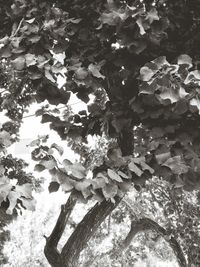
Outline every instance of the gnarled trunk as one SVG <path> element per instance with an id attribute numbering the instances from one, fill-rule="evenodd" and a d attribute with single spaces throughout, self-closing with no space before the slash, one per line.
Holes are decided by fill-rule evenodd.
<path id="1" fill-rule="evenodd" d="M 86 247 L 87 243 L 96 231 L 101 224 L 106 218 L 116 207 L 120 201 L 121 199 L 119 198 L 114 199 L 116 200 L 115 204 L 109 201 L 104 200 L 100 203 L 98 203 L 88 212 L 80 223 L 79 223 L 74 231 L 63 248 L 61 254 L 62 263 L 61 267 L 77 267 L 79 256 L 82 250 Z"/>
<path id="2" fill-rule="evenodd" d="M 100 203 L 95 204 L 93 208 L 86 214 L 82 220 L 77 226 L 62 249 L 61 253 L 57 250 L 57 246 L 60 239 L 62 235 L 69 217 L 74 207 L 76 202 L 76 197 L 75 199 L 72 193 L 66 204 L 62 206 L 60 214 L 56 224 L 50 236 L 45 240 L 47 240 L 44 252 L 47 259 L 52 267 L 78 267 L 78 261 L 81 251 L 86 247 L 87 243 L 96 231 L 101 224 L 106 218 L 116 207 L 122 198 L 116 197 L 114 203 L 105 200 Z"/>

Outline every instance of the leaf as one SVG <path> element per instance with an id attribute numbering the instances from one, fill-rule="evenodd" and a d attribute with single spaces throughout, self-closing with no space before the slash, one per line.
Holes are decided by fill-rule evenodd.
<path id="1" fill-rule="evenodd" d="M 174 88 L 172 88 L 162 87 L 162 92 L 158 95 L 157 96 L 158 100 L 160 98 L 162 100 L 169 100 L 172 104 L 178 102 L 178 101 L 180 98 L 179 93 L 178 95 L 178 91 L 177 93 Z"/>
<path id="2" fill-rule="evenodd" d="M 94 179 L 92 179 L 92 183 L 93 189 L 97 189 L 105 187 L 106 183 L 107 183 L 105 179 L 102 177 L 97 177 Z"/>
<path id="3" fill-rule="evenodd" d="M 36 80 L 41 78 L 42 77 L 42 73 L 38 71 L 32 72 L 31 73 L 29 70 L 28 75 L 31 80 Z"/>
<path id="4" fill-rule="evenodd" d="M 55 143 L 54 142 L 51 146 L 51 148 L 55 148 L 61 156 L 62 154 L 63 156 L 64 151 L 63 147 L 59 146 Z"/>
<path id="5" fill-rule="evenodd" d="M 71 191 L 74 187 L 73 183 L 71 182 L 69 176 L 61 171 L 57 171 L 55 175 L 52 177 L 55 178 L 57 182 L 61 185 L 62 189 L 62 190 L 67 192 Z"/>
<path id="6" fill-rule="evenodd" d="M 187 173 L 189 169 L 188 166 L 187 167 L 183 161 L 182 162 L 181 156 L 177 156 L 170 158 L 161 165 L 168 167 L 169 167 L 174 174 L 178 174 L 179 175 L 185 173 Z"/>
<path id="7" fill-rule="evenodd" d="M 3 44 L 3 46 L 9 43 L 10 38 L 7 34 L 6 36 L 0 39 L 0 44 Z"/>
<path id="8" fill-rule="evenodd" d="M 119 188 L 124 192 L 126 192 L 130 190 L 131 188 L 132 190 L 132 185 L 133 185 L 132 181 L 128 180 L 129 181 L 124 181 L 124 182 L 119 184 Z"/>
<path id="9" fill-rule="evenodd" d="M 88 67 L 88 69 L 92 74 L 94 77 L 105 79 L 105 76 L 100 73 L 101 66 L 92 64 L 91 63 Z"/>
<path id="10" fill-rule="evenodd" d="M 28 67 L 36 64 L 37 62 L 35 58 L 35 56 L 36 55 L 32 54 L 29 53 L 25 55 L 26 64 Z"/>
<path id="11" fill-rule="evenodd" d="M 109 184 L 105 186 L 102 190 L 103 194 L 106 199 L 110 199 L 115 197 L 117 194 L 118 190 L 118 186 L 114 184 Z"/>
<path id="12" fill-rule="evenodd" d="M 122 178 L 126 179 L 130 179 L 131 178 L 124 173 L 125 172 L 119 171 L 118 172 L 118 176 L 119 174 Z"/>
<path id="13" fill-rule="evenodd" d="M 72 175 L 77 178 L 80 179 L 86 178 L 84 177 L 86 176 L 85 169 L 82 165 L 83 164 L 78 163 L 74 163 L 72 167 L 71 166 Z"/>
<path id="14" fill-rule="evenodd" d="M 11 141 L 11 137 L 9 133 L 7 131 L 3 130 L 4 131 L 0 131 L 0 144 L 6 146 L 6 147 L 10 146 L 12 142 Z"/>
<path id="15" fill-rule="evenodd" d="M 108 153 L 107 151 L 107 156 L 112 163 L 113 165 L 118 167 L 124 165 L 126 163 L 122 156 L 122 153 L 120 148 L 115 148 L 113 149 L 109 149 Z"/>
<path id="16" fill-rule="evenodd" d="M 153 169 L 148 165 L 146 164 L 145 159 L 144 157 L 139 157 L 141 158 L 136 158 L 132 159 L 133 161 L 141 166 L 142 170 L 148 170 L 152 175 L 154 173 L 154 169 Z"/>
<path id="17" fill-rule="evenodd" d="M 66 171 L 68 170 L 71 165 L 72 167 L 72 162 L 70 160 L 66 159 L 64 159 L 62 163 L 63 167 L 67 170 Z"/>
<path id="18" fill-rule="evenodd" d="M 167 61 L 165 56 L 161 56 L 157 58 L 154 60 L 150 62 L 154 63 L 157 67 L 157 69 L 159 69 L 163 67 L 164 66 L 168 65 L 169 66 L 170 65 L 168 61 Z"/>
<path id="19" fill-rule="evenodd" d="M 35 20 L 35 18 L 31 18 L 33 19 L 24 20 L 30 24 L 32 24 Z"/>
<path id="20" fill-rule="evenodd" d="M 0 176 L 3 176 L 5 172 L 5 169 L 3 165 L 0 165 Z"/>
<path id="21" fill-rule="evenodd" d="M 16 185 L 15 187 L 15 191 L 19 193 L 20 193 L 20 195 L 26 198 L 32 198 L 32 185 L 29 183 L 25 183 L 27 184 L 20 185 Z"/>
<path id="22" fill-rule="evenodd" d="M 15 69 L 20 71 L 24 69 L 25 67 L 25 58 L 22 56 L 17 57 L 15 60 L 12 60 L 12 64 Z"/>
<path id="23" fill-rule="evenodd" d="M 13 209 L 14 209 L 17 203 L 17 198 L 18 200 L 20 196 L 21 196 L 19 192 L 14 191 L 10 191 L 9 196 L 8 194 L 9 205 L 8 210 L 7 208 L 6 213 L 11 215 L 13 213 Z"/>
<path id="24" fill-rule="evenodd" d="M 71 18 L 72 19 L 68 19 L 67 22 L 69 21 L 70 22 L 76 24 L 81 23 L 79 22 L 83 20 L 80 18 L 79 19 Z"/>
<path id="25" fill-rule="evenodd" d="M 45 170 L 46 169 L 43 165 L 39 164 L 36 164 L 34 168 L 34 171 L 41 172 Z"/>
<path id="26" fill-rule="evenodd" d="M 188 95 L 190 94 L 188 93 L 187 93 L 183 87 L 180 87 L 179 92 L 179 94 L 180 98 L 184 98 Z"/>
<path id="27" fill-rule="evenodd" d="M 75 71 L 75 75 L 76 79 L 80 80 L 84 80 L 88 75 L 88 73 L 84 68 L 80 67 Z"/>
<path id="28" fill-rule="evenodd" d="M 146 19 L 144 20 L 148 20 L 151 25 L 153 21 L 158 20 L 159 20 L 158 12 L 157 12 L 156 8 L 152 8 L 147 14 Z"/>
<path id="29" fill-rule="evenodd" d="M 200 83 L 200 71 L 198 70 L 193 70 L 195 71 L 191 71 L 190 74 L 189 72 L 184 82 L 186 84 L 191 83 L 189 82 L 193 82 L 199 85 Z"/>
<path id="30" fill-rule="evenodd" d="M 55 53 L 53 54 L 53 58 L 54 58 L 63 65 L 64 65 L 64 61 L 66 57 L 65 52 L 61 53 Z"/>
<path id="31" fill-rule="evenodd" d="M 103 174 L 104 173 L 99 172 L 101 173 L 98 173 L 96 177 L 99 178 L 103 178 L 107 184 L 108 182 L 109 184 L 109 179 L 107 178 L 108 177 Z"/>
<path id="32" fill-rule="evenodd" d="M 75 186 L 76 190 L 81 191 L 81 192 L 84 197 L 85 198 L 89 197 L 91 194 L 91 190 L 90 192 L 89 188 L 91 184 L 91 180 L 89 179 L 84 179 L 86 180 L 76 183 Z"/>
<path id="33" fill-rule="evenodd" d="M 110 169 L 108 169 L 107 172 L 108 176 L 113 180 L 117 181 L 118 182 L 123 182 L 123 181 L 119 175 L 114 171 Z"/>
<path id="34" fill-rule="evenodd" d="M 38 146 L 40 145 L 40 139 L 35 139 L 37 140 L 34 140 L 30 143 L 26 146 L 29 146 L 31 147 Z"/>
<path id="35" fill-rule="evenodd" d="M 189 103 L 190 103 L 191 106 L 195 106 L 198 110 L 200 115 L 200 100 L 198 98 L 194 98 L 192 99 L 191 99 Z"/>
<path id="36" fill-rule="evenodd" d="M 120 18 L 120 17 L 122 14 L 112 11 L 114 12 L 107 13 L 103 12 L 105 13 L 102 13 L 101 18 L 100 18 L 102 23 L 105 24 L 109 24 L 107 25 L 113 26 L 117 24 Z"/>
<path id="37" fill-rule="evenodd" d="M 37 41 L 38 43 L 41 38 L 42 37 L 36 34 L 33 35 L 30 35 L 28 38 L 29 42 L 31 42 L 33 44 L 37 43 Z"/>
<path id="38" fill-rule="evenodd" d="M 72 164 L 69 160 L 66 159 L 63 161 L 63 165 L 65 169 L 68 173 L 69 175 L 73 175 L 75 177 L 79 179 L 81 179 L 85 178 L 86 174 L 85 172 L 85 168 L 80 163 L 76 163 Z"/>
<path id="39" fill-rule="evenodd" d="M 23 205 L 26 209 L 31 211 L 35 211 L 36 201 L 35 199 L 30 199 L 20 198 L 20 200 L 21 200 Z"/>
<path id="40" fill-rule="evenodd" d="M 144 172 L 140 170 L 142 169 L 139 169 L 135 163 L 133 163 L 135 162 L 131 160 L 131 161 L 128 165 L 129 170 L 133 172 L 138 176 L 140 177 L 143 173 Z"/>
<path id="41" fill-rule="evenodd" d="M 60 184 L 58 182 L 54 181 L 50 183 L 48 189 L 48 190 L 50 193 L 55 192 L 57 192 L 59 190 Z"/>
<path id="42" fill-rule="evenodd" d="M 141 68 L 140 71 L 140 79 L 143 81 L 148 81 L 152 78 L 155 73 L 155 72 L 151 70 L 151 69 L 146 66 L 145 66 Z"/>
<path id="43" fill-rule="evenodd" d="M 132 43 L 129 48 L 130 51 L 138 55 L 142 52 L 147 48 L 147 43 L 143 40 L 137 40 L 133 42 Z"/>
<path id="44" fill-rule="evenodd" d="M 40 161 L 40 164 L 44 166 L 46 169 L 50 170 L 57 166 L 57 164 L 55 160 L 56 159 L 51 159 L 49 160 L 44 160 Z"/>
<path id="45" fill-rule="evenodd" d="M 0 185 L 0 203 L 1 205 L 2 201 L 4 201 L 10 192 L 12 188 L 12 185 L 8 183 L 4 184 L 5 183 L 1 184 Z"/>
<path id="46" fill-rule="evenodd" d="M 62 182 L 61 187 L 64 192 L 70 192 L 74 187 L 74 185 L 69 182 L 71 181 L 67 180 L 66 179 L 65 183 L 63 183 Z"/>
<path id="47" fill-rule="evenodd" d="M 45 69 L 45 77 L 49 80 L 54 83 L 56 83 L 56 81 L 48 69 Z"/>
<path id="48" fill-rule="evenodd" d="M 193 66 L 192 62 L 192 58 L 189 56 L 185 54 L 182 55 L 181 54 L 178 58 L 178 61 L 177 62 L 179 65 L 184 64 L 188 65 L 189 68 Z"/>
<path id="49" fill-rule="evenodd" d="M 171 153 L 170 152 L 166 152 L 166 153 L 159 154 L 155 156 L 158 163 L 159 164 L 161 165 L 165 162 L 171 157 Z"/>

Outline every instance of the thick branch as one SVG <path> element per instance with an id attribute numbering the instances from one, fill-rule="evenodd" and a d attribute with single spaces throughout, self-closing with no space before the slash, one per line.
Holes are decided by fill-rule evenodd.
<path id="1" fill-rule="evenodd" d="M 137 221 L 133 221 L 131 225 L 131 228 L 127 236 L 122 245 L 125 250 L 130 244 L 132 240 L 136 235 L 137 233 L 148 230 L 153 230 L 155 231 L 164 238 L 167 243 L 169 244 L 173 251 L 176 256 L 178 263 L 180 267 L 187 267 L 187 263 L 185 257 L 181 248 L 179 244 L 175 238 L 168 235 L 166 230 L 157 223 L 154 221 L 148 218 L 143 218 Z"/>
<path id="2" fill-rule="evenodd" d="M 81 252 L 87 244 L 87 243 L 93 235 L 100 225 L 105 219 L 116 207 L 119 203 L 121 199 L 119 198 L 114 199 L 116 200 L 115 204 L 109 201 L 104 200 L 100 203 L 97 203 L 85 216 L 82 221 L 78 224 L 76 228 L 68 240 L 66 244 L 65 244 L 61 253 L 62 263 L 63 264 L 59 266 L 66 267 L 76 267 L 78 263 L 79 256 Z"/>
<path id="3" fill-rule="evenodd" d="M 73 192 L 71 194 L 66 202 L 67 203 L 61 206 L 61 210 L 57 221 L 55 226 L 52 232 L 49 237 L 46 238 L 46 244 L 44 250 L 45 255 L 51 266 L 56 267 L 61 267 L 60 256 L 60 254 L 57 248 L 58 243 L 64 231 L 69 218 L 76 203 L 76 198 Z"/>
<path id="4" fill-rule="evenodd" d="M 133 154 L 134 148 L 134 138 L 133 131 L 132 127 L 126 127 L 121 131 L 120 136 L 118 139 L 118 143 L 120 148 L 122 152 L 122 156 L 128 156 Z"/>

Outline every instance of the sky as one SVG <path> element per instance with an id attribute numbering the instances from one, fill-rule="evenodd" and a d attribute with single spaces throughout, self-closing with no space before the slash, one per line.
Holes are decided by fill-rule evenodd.
<path id="1" fill-rule="evenodd" d="M 42 106 L 44 105 L 44 103 L 40 104 L 35 103 L 30 106 L 28 113 L 25 114 L 25 119 L 24 117 L 23 123 L 20 129 L 20 142 L 14 144 L 8 149 L 9 153 L 13 154 L 16 157 L 22 158 L 27 161 L 29 162 L 31 159 L 31 148 L 26 146 L 30 143 L 30 142 L 36 139 L 37 139 L 38 135 L 49 135 L 49 142 L 52 143 L 57 143 L 65 146 L 64 155 L 72 161 L 78 160 L 78 155 L 75 155 L 73 151 L 67 146 L 65 141 L 61 141 L 61 140 L 57 133 L 49 128 L 49 123 L 46 123 L 42 124 L 41 121 L 41 117 L 38 117 L 34 116 L 35 112 Z M 71 105 L 72 111 L 77 114 L 80 110 L 87 109 L 87 105 L 83 102 L 78 99 L 75 95 L 72 95 L 69 101 L 69 105 Z M 2 117 L 2 122 L 6 120 L 6 119 Z"/>

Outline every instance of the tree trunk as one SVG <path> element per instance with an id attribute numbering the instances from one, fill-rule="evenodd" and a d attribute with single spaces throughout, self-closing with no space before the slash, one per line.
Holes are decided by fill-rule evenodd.
<path id="1" fill-rule="evenodd" d="M 119 203 L 121 199 L 122 198 L 116 198 L 115 200 L 115 204 L 109 201 L 104 200 L 100 203 L 97 203 L 85 216 L 82 221 L 78 224 L 76 228 L 64 246 L 61 253 L 61 263 L 60 267 L 77 267 L 78 265 L 78 260 L 81 252 L 86 246 L 88 242 L 100 225 L 105 219 L 116 207 Z"/>

